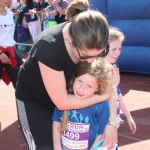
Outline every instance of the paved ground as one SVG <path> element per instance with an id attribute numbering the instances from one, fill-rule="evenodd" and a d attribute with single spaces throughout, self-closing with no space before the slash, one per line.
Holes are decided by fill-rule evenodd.
<path id="1" fill-rule="evenodd" d="M 122 124 L 118 131 L 119 133 L 119 150 L 150 150 L 150 76 L 122 73 L 121 76 L 121 90 L 127 105 L 134 119 L 137 124 L 137 132 L 135 135 L 131 135 L 127 123 Z M 28 150 L 27 144 L 21 131 L 18 127 L 17 115 L 16 110 L 15 98 L 14 94 L 14 90 L 11 84 L 7 86 L 2 82 L 4 81 L 0 81 L 0 119 L 2 126 L 2 130 L 0 133 L 0 150 Z M 125 119 L 123 115 L 121 117 Z"/>

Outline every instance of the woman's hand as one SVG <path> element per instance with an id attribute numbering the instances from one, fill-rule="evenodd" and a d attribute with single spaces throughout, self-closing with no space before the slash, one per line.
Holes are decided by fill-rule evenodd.
<path id="1" fill-rule="evenodd" d="M 108 93 L 110 93 L 110 97 L 113 92 L 114 88 L 116 88 L 120 82 L 120 78 L 119 69 L 114 65 L 115 66 L 111 66 L 109 72 L 108 71 L 109 79 L 110 83 L 108 87 Z"/>
<path id="2" fill-rule="evenodd" d="M 135 133 L 137 129 L 136 125 L 132 117 L 131 116 L 127 118 L 127 121 L 132 134 L 136 134 Z"/>
<path id="3" fill-rule="evenodd" d="M 3 52 L 0 56 L 0 59 L 3 64 L 11 64 L 9 57 L 4 53 Z"/>
<path id="4" fill-rule="evenodd" d="M 115 65 L 113 65 L 110 71 L 111 82 L 113 87 L 117 87 L 119 85 L 120 81 L 120 77 L 119 68 Z"/>
<path id="5" fill-rule="evenodd" d="M 104 131 L 104 136 L 103 134 L 104 138 L 104 141 L 102 145 L 103 146 L 107 146 L 108 149 L 111 149 L 115 147 L 115 145 L 118 141 L 117 132 L 117 128 L 111 125 L 106 125 L 106 127 Z"/>
<path id="6" fill-rule="evenodd" d="M 114 66 L 115 70 L 115 81 L 114 86 L 117 87 L 119 85 L 120 81 L 120 75 L 119 68 L 116 66 Z"/>

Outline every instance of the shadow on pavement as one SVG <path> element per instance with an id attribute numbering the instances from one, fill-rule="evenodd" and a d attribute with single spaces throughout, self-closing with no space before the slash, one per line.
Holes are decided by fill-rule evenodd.
<path id="1" fill-rule="evenodd" d="M 18 126 L 19 122 L 18 124 L 18 121 L 15 122 L 6 128 L 1 131 L 0 134 L 0 150 L 28 150 L 28 145 L 27 147 L 26 141 L 23 134 L 21 129 Z M 3 128 L 3 123 L 1 123 L 1 124 Z"/>
<path id="2" fill-rule="evenodd" d="M 141 141 L 145 141 L 150 140 L 150 108 L 147 108 L 138 110 L 134 111 L 131 111 L 131 114 L 133 118 L 136 123 L 137 126 L 137 130 L 135 134 L 133 135 L 132 135 L 127 123 L 125 116 L 122 113 L 121 118 L 126 121 L 120 126 L 120 127 L 118 131 L 119 135 L 118 137 L 119 141 L 119 146 L 126 145 L 139 142 Z"/>
<path id="3" fill-rule="evenodd" d="M 127 93 L 131 90 L 141 91 L 146 92 L 150 92 L 150 75 L 144 75 L 133 73 L 121 73 L 121 84 L 120 84 L 122 95 L 128 94 Z"/>

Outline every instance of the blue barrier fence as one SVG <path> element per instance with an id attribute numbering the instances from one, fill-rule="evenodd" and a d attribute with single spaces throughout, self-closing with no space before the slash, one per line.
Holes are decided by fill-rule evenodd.
<path id="1" fill-rule="evenodd" d="M 113 26 L 117 27 L 122 30 L 125 35 L 125 40 L 123 44 L 122 51 L 119 59 L 118 62 L 119 67 L 122 72 L 133 72 L 145 74 L 150 74 L 150 0 L 90 0 L 91 6 L 92 9 L 96 9 L 102 12 L 107 18 L 110 25 Z"/>

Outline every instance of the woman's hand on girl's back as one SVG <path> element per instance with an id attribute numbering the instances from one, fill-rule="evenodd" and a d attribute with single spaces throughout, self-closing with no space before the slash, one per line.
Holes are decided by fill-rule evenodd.
<path id="1" fill-rule="evenodd" d="M 112 90 L 112 89 L 117 87 L 118 86 L 120 82 L 120 78 L 119 69 L 120 68 L 116 67 L 116 65 L 113 65 L 110 69 L 109 73 L 110 79 L 110 84 L 111 82 L 109 89 L 110 87 L 111 92 Z"/>
<path id="2" fill-rule="evenodd" d="M 106 125 L 106 127 L 104 131 L 104 136 L 103 134 L 104 138 L 104 142 L 102 146 L 106 146 L 107 144 L 107 148 L 110 149 L 114 148 L 115 144 L 118 143 L 117 130 L 118 129 L 111 125 Z"/>
<path id="3" fill-rule="evenodd" d="M 114 69 L 115 73 L 114 71 L 115 77 L 114 76 L 115 80 L 114 78 L 115 82 L 114 80 L 114 86 L 117 87 L 119 85 L 120 81 L 120 75 L 119 68 L 115 65 L 113 65 Z"/>

